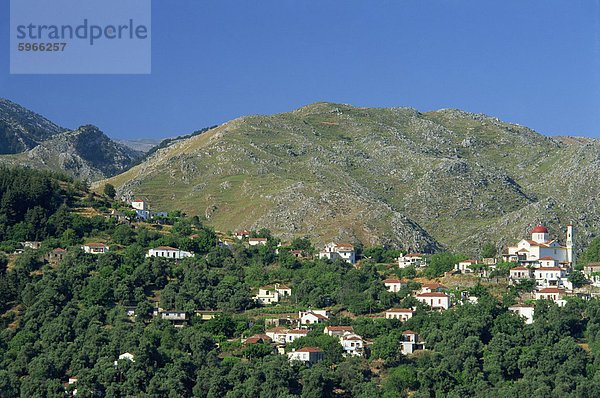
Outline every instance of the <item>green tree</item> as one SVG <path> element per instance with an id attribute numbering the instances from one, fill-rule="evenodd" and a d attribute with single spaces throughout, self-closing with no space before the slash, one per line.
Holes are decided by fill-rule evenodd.
<path id="1" fill-rule="evenodd" d="M 115 187 L 111 184 L 110 183 L 106 183 L 104 186 L 103 192 L 109 199 L 114 200 L 114 199 L 116 195 L 116 191 Z"/>
<path id="2" fill-rule="evenodd" d="M 495 245 L 492 243 L 487 243 L 483 245 L 481 250 L 481 254 L 483 258 L 492 258 L 496 257 L 497 253 L 497 249 Z"/>
<path id="3" fill-rule="evenodd" d="M 567 280 L 573 284 L 573 286 L 577 288 L 582 286 L 586 284 L 587 283 L 587 279 L 583 273 L 584 272 L 578 271 L 574 271 L 568 275 Z"/>

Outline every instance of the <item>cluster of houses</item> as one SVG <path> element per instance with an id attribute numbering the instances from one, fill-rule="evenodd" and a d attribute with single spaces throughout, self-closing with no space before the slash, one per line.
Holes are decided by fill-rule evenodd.
<path id="1" fill-rule="evenodd" d="M 297 318 L 292 319 L 288 318 L 283 319 L 275 318 L 268 319 L 264 322 L 266 326 L 275 326 L 266 330 L 264 334 L 259 334 L 251 336 L 243 341 L 246 345 L 257 343 L 267 343 L 272 344 L 279 354 L 286 354 L 285 346 L 290 343 L 301 337 L 307 336 L 311 331 L 311 326 L 325 322 L 330 319 L 331 313 L 327 310 L 308 310 L 299 312 Z M 355 356 L 359 357 L 363 356 L 365 343 L 362 337 L 355 333 L 352 326 L 326 326 L 322 332 L 330 336 L 338 338 L 343 349 L 345 356 Z M 286 353 L 290 361 L 300 361 L 309 364 L 313 364 L 325 358 L 323 350 L 317 347 L 307 347 L 296 350 L 294 349 Z"/>

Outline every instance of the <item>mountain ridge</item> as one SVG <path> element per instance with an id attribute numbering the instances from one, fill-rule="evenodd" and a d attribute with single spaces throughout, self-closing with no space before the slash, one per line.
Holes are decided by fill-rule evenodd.
<path id="1" fill-rule="evenodd" d="M 568 159 L 579 151 L 589 161 L 588 178 L 600 175 L 590 154 L 600 147 L 595 139 L 560 138 L 546 137 L 527 127 L 503 122 L 492 116 L 451 109 L 423 112 L 407 107 L 383 108 L 363 108 L 350 105 L 318 102 L 291 111 L 272 115 L 251 115 L 237 118 L 200 135 L 160 150 L 142 164 L 123 174 L 110 179 L 125 200 L 143 196 L 152 206 L 167 210 L 177 208 L 207 217 L 209 223 L 222 230 L 266 227 L 285 238 L 308 236 L 319 242 L 336 239 L 354 243 L 395 245 L 414 250 L 474 250 L 487 241 L 505 244 L 509 239 L 526 237 L 528 229 L 543 221 L 562 237 L 563 227 L 578 217 L 583 239 L 599 232 L 591 225 L 597 211 L 587 212 L 581 202 L 586 199 L 579 195 L 575 203 L 570 203 L 564 191 L 564 184 L 543 182 L 548 177 L 561 182 L 578 167 Z M 544 207 L 553 203 L 559 214 L 552 216 Z M 570 168 L 556 168 L 557 164 L 570 163 Z M 589 194 L 599 195 L 597 186 Z"/>

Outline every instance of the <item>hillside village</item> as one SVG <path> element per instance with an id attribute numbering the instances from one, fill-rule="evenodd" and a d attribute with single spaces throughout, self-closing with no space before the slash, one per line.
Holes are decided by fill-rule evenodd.
<path id="1" fill-rule="evenodd" d="M 567 240 L 564 247 L 555 240 L 550 240 L 548 230 L 541 224 L 532 229 L 531 239 L 523 239 L 496 257 L 479 260 L 469 259 L 458 261 L 452 270 L 445 272 L 444 277 L 459 282 L 462 276 L 471 277 L 467 280 L 489 280 L 491 275 L 499 272 L 498 261 L 515 266 L 508 269 L 507 281 L 510 286 L 532 282 L 530 291 L 522 293 L 522 301 L 509 307 L 510 311 L 524 318 L 525 323 L 534 323 L 534 300 L 548 300 L 564 307 L 569 297 L 590 298 L 600 296 L 600 291 L 596 293 L 587 293 L 575 288 L 568 276 L 574 272 L 575 259 L 572 224 L 567 227 Z M 285 355 L 287 344 L 310 333 L 316 324 L 326 324 L 334 317 L 329 309 L 309 309 L 283 318 L 265 318 L 265 331 L 240 340 L 242 344 L 268 344 L 273 346 L 273 352 Z M 439 283 L 422 283 L 418 289 L 411 289 L 411 296 L 432 311 L 450 310 L 457 305 L 477 303 L 477 298 L 459 285 L 451 289 Z M 363 255 L 360 260 L 355 246 L 351 244 L 331 242 L 324 245 L 320 251 L 292 250 L 290 242 L 279 243 L 270 249 L 276 254 L 284 250 L 299 260 L 325 259 L 331 261 L 339 260 L 359 267 L 363 260 L 369 261 L 368 257 Z M 373 343 L 356 334 L 352 326 L 324 326 L 323 333 L 339 338 L 345 356 L 364 356 L 366 346 Z M 292 295 L 293 288 L 275 281 L 272 285 L 260 286 L 252 299 L 259 305 L 265 307 L 286 303 Z M 199 316 L 204 320 L 211 319 L 221 312 L 199 308 L 192 313 L 174 309 L 164 309 L 157 306 L 152 315 L 172 322 L 174 327 L 184 327 L 192 316 Z M 151 211 L 147 203 L 142 200 L 133 200 L 130 205 L 133 212 L 126 222 L 152 222 L 168 216 L 166 212 Z M 267 238 L 251 237 L 250 231 L 244 230 L 219 239 L 219 246 L 229 248 L 235 243 L 249 247 L 259 245 L 267 247 L 269 242 Z M 402 253 L 396 260 L 398 269 L 414 268 L 417 274 L 427 269 L 432 254 L 422 253 Z M 149 249 L 144 257 L 158 257 L 175 261 L 196 255 L 191 252 L 168 246 L 158 246 Z M 287 352 L 288 359 L 312 364 L 324 359 L 324 352 L 316 346 Z M 416 333 L 409 330 L 403 332 L 401 353 L 407 355 L 426 348 L 426 344 Z M 410 319 L 416 310 L 414 306 L 410 308 L 390 308 L 378 314 L 371 314 L 372 318 L 396 319 L 404 322 Z M 386 278 L 381 280 L 387 291 L 394 293 L 407 292 L 408 283 L 397 278 Z M 583 269 L 588 284 L 599 287 L 598 277 L 599 263 L 589 263 Z M 100 255 L 109 253 L 109 246 L 101 243 L 87 243 L 80 247 L 86 253 Z M 57 247 L 42 258 L 47 262 L 57 264 L 64 260 L 68 251 Z M 22 248 L 15 251 L 18 255 L 26 248 L 39 249 L 42 242 L 21 242 Z M 127 314 L 135 319 L 135 306 L 127 306 Z M 118 216 L 118 212 L 112 211 L 110 216 Z"/>
<path id="2" fill-rule="evenodd" d="M 436 358 L 452 345 L 463 321 L 488 322 L 492 318 L 496 328 L 532 328 L 531 333 L 547 333 L 553 311 L 566 311 L 581 320 L 580 308 L 595 307 L 600 290 L 598 279 L 600 258 L 594 257 L 600 242 L 579 242 L 573 225 L 566 226 L 565 242 L 556 241 L 541 223 L 513 238 L 510 246 L 499 248 L 489 244 L 481 248 L 478 259 L 451 252 L 415 253 L 380 246 L 364 247 L 358 242 L 327 242 L 315 245 L 305 237 L 283 242 L 266 230 L 215 231 L 181 212 L 160 212 L 140 198 L 125 204 L 103 194 L 73 190 L 68 180 L 48 187 L 64 198 L 47 202 L 53 207 L 46 223 L 30 230 L 16 218 L 4 234 L 0 249 L 6 253 L 7 271 L 2 277 L 4 314 L 0 318 L 10 336 L 0 346 L 11 359 L 32 343 L 17 343 L 33 318 L 30 312 L 45 308 L 53 317 L 47 325 L 65 321 L 60 314 L 74 302 L 86 311 L 102 311 L 115 320 L 102 332 L 109 341 L 113 329 L 144 334 L 157 327 L 156 333 L 209 339 L 203 355 L 215 355 L 211 366 L 237 368 L 236 363 L 286 363 L 297 383 L 307 371 L 337 372 L 350 365 L 370 380 L 368 396 L 376 396 L 383 391 L 440 391 L 441 385 L 427 386 L 424 382 L 395 385 L 395 371 L 424 372 L 434 365 L 425 358 Z M 160 370 L 160 365 L 150 363 L 138 343 L 125 340 L 115 345 L 95 347 L 94 361 L 85 364 L 66 362 L 56 377 L 70 396 L 89 391 L 108 396 L 108 387 L 124 391 L 134 379 L 132 367 L 149 366 Z M 102 361 L 114 362 L 114 378 L 102 383 L 98 378 Z M 197 390 L 206 384 L 191 380 L 181 387 L 182 395 L 204 395 Z M 65 300 L 52 305 L 41 292 L 29 299 L 31 288 Z M 338 396 L 350 396 L 350 389 L 334 378 Z M 65 278 L 66 290 L 59 294 L 52 278 Z M 580 333 L 577 341 L 584 345 L 594 341 Z M 177 352 L 195 353 L 194 349 L 178 345 Z M 30 238 L 37 235 L 44 239 L 14 241 L 15 236 Z M 28 380 L 35 376 L 28 370 L 17 371 Z M 308 384 L 285 387 L 297 392 Z M 163 350 L 161 340 L 153 341 L 156 349 Z M 469 345 L 478 333 L 470 330 Z M 175 354 L 162 353 L 163 362 Z M 1 365 L 16 372 L 8 361 Z M 45 339 L 43 332 L 35 331 L 38 338 Z M 520 377 L 525 368 L 509 377 Z M 368 388 L 360 382 L 352 388 Z M 69 210 L 59 204 L 71 203 Z M 560 341 L 548 342 L 548 348 Z"/>

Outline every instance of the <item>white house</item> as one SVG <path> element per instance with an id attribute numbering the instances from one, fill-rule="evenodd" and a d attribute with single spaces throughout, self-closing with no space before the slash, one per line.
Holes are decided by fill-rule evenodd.
<path id="1" fill-rule="evenodd" d="M 312 324 L 321 323 L 328 319 L 331 313 L 327 310 L 309 310 L 307 311 L 299 311 L 299 316 L 298 316 L 300 324 Z"/>
<path id="2" fill-rule="evenodd" d="M 386 288 L 389 292 L 397 292 L 402 288 L 407 286 L 407 283 L 398 279 L 393 278 L 389 278 L 389 279 L 382 280 Z"/>
<path id="3" fill-rule="evenodd" d="M 510 269 L 509 274 L 509 278 L 514 281 L 516 281 L 522 279 L 531 279 L 533 276 L 533 271 L 526 267 L 521 267 L 523 266 L 519 267 L 514 267 Z"/>
<path id="4" fill-rule="evenodd" d="M 279 294 L 273 286 L 267 286 L 259 288 L 259 293 L 253 297 L 255 301 L 261 304 L 266 305 L 273 303 L 279 302 Z"/>
<path id="5" fill-rule="evenodd" d="M 267 243 L 267 238 L 249 238 L 249 242 L 248 240 L 250 246 L 262 245 L 266 245 Z"/>
<path id="6" fill-rule="evenodd" d="M 544 288 L 547 287 L 564 287 L 566 286 L 570 288 L 571 284 L 567 280 L 567 278 L 565 270 L 559 267 L 544 267 L 535 269 L 534 274 L 536 281 L 537 286 Z"/>
<path id="7" fill-rule="evenodd" d="M 109 251 L 109 246 L 103 244 L 93 243 L 88 243 L 82 247 L 85 253 L 101 254 L 106 253 Z"/>
<path id="8" fill-rule="evenodd" d="M 350 244 L 340 244 L 333 242 L 326 244 L 324 250 L 319 252 L 319 259 L 326 258 L 333 260 L 340 258 L 352 264 L 356 264 L 356 254 L 354 246 Z"/>
<path id="9" fill-rule="evenodd" d="M 399 268 L 404 268 L 410 265 L 412 265 L 417 268 L 421 267 L 422 268 L 426 267 L 428 259 L 427 255 L 423 253 L 410 253 L 412 254 L 401 255 L 398 259 Z"/>
<path id="10" fill-rule="evenodd" d="M 448 290 L 449 289 L 445 286 L 438 283 L 427 283 L 422 285 L 421 289 L 421 293 L 440 292 Z"/>
<path id="11" fill-rule="evenodd" d="M 291 329 L 293 330 L 289 330 L 286 334 L 285 341 L 286 343 L 290 343 L 299 338 L 307 336 L 310 331 L 307 329 Z"/>
<path id="12" fill-rule="evenodd" d="M 414 311 L 411 309 L 391 309 L 386 311 L 385 315 L 386 319 L 399 319 L 404 322 L 413 317 Z"/>
<path id="13" fill-rule="evenodd" d="M 572 267 L 575 261 L 574 256 L 573 225 L 568 225 L 566 235 L 566 245 L 562 246 L 555 240 L 550 240 L 548 231 L 543 225 L 538 225 L 532 230 L 531 240 L 524 239 L 518 242 L 516 246 L 509 246 L 507 253 L 502 254 L 504 261 L 508 261 L 517 262 L 524 265 L 540 266 L 540 259 L 548 257 L 567 267 Z"/>
<path id="14" fill-rule="evenodd" d="M 536 292 L 536 300 L 545 299 L 553 301 L 562 307 L 567 303 L 564 297 L 567 293 L 562 289 L 554 287 L 545 288 L 540 290 Z"/>
<path id="15" fill-rule="evenodd" d="M 161 318 L 167 320 L 171 321 L 174 327 L 183 327 L 186 322 L 187 324 L 188 315 L 185 311 L 165 310 L 159 309 L 158 313 Z"/>
<path id="16" fill-rule="evenodd" d="M 276 291 L 279 293 L 280 297 L 290 296 L 292 293 L 292 289 L 289 287 L 285 285 L 281 285 L 277 284 L 275 286 Z"/>
<path id="17" fill-rule="evenodd" d="M 465 273 L 473 273 L 474 271 L 470 266 L 477 264 L 479 263 L 477 262 L 479 261 L 470 259 L 468 260 L 461 261 L 456 264 L 454 268 L 464 274 Z"/>
<path id="18" fill-rule="evenodd" d="M 166 246 L 160 246 L 154 249 L 150 249 L 146 255 L 146 257 L 160 257 L 172 259 L 180 259 L 188 257 L 194 257 L 194 254 L 192 253 L 175 248 Z"/>
<path id="19" fill-rule="evenodd" d="M 450 296 L 444 293 L 438 292 L 431 292 L 429 293 L 422 293 L 416 295 L 416 299 L 425 304 L 429 305 L 433 309 L 448 309 L 451 305 L 451 301 Z"/>
<path id="20" fill-rule="evenodd" d="M 324 334 L 328 334 L 330 336 L 335 336 L 340 337 L 345 333 L 354 333 L 354 330 L 352 326 L 326 326 L 324 329 Z"/>
<path id="21" fill-rule="evenodd" d="M 131 202 L 132 209 L 144 211 L 148 210 L 147 205 L 143 200 L 135 200 Z"/>
<path id="22" fill-rule="evenodd" d="M 328 317 L 318 313 L 308 312 L 300 316 L 300 324 L 314 324 L 321 323 L 325 322 L 328 318 Z"/>
<path id="23" fill-rule="evenodd" d="M 559 261 L 549 256 L 541 257 L 538 261 L 539 267 L 558 267 L 559 265 Z"/>
<path id="24" fill-rule="evenodd" d="M 115 369 L 118 365 L 118 361 L 123 360 L 128 360 L 132 362 L 135 362 L 134 356 L 135 355 L 128 352 L 119 355 L 118 360 L 115 360 L 114 363 Z"/>
<path id="25" fill-rule="evenodd" d="M 274 327 L 276 328 L 272 328 L 265 331 L 265 334 L 272 339 L 272 341 L 277 343 L 284 344 L 286 343 L 288 332 L 291 331 L 287 328 L 283 327 Z"/>
<path id="26" fill-rule="evenodd" d="M 422 350 L 425 348 L 424 343 L 419 341 L 420 340 L 418 335 L 415 331 L 407 330 L 402 333 L 402 347 L 401 351 L 403 355 L 411 354 L 417 350 Z"/>
<path id="27" fill-rule="evenodd" d="M 236 232 L 234 235 L 235 238 L 241 239 L 249 237 L 249 232 L 246 230 L 242 230 L 244 231 Z"/>
<path id="28" fill-rule="evenodd" d="M 291 288 L 284 285 L 279 285 L 277 284 L 273 286 L 269 285 L 264 287 L 259 288 L 259 292 L 255 297 L 254 295 L 254 300 L 261 304 L 265 305 L 278 302 L 284 297 L 291 295 Z"/>
<path id="29" fill-rule="evenodd" d="M 290 361 L 301 361 L 306 363 L 315 364 L 320 360 L 324 360 L 325 356 L 323 350 L 317 347 L 305 347 L 297 350 L 293 350 L 287 354 Z"/>
<path id="30" fill-rule="evenodd" d="M 364 342 L 361 336 L 351 332 L 347 332 L 340 336 L 340 343 L 342 346 L 347 357 L 348 356 L 362 356 L 364 348 Z"/>
<path id="31" fill-rule="evenodd" d="M 593 286 L 600 286 L 600 263 L 596 262 L 590 262 L 585 265 L 583 270 L 584 274 L 589 281 L 590 281 Z"/>
<path id="32" fill-rule="evenodd" d="M 524 318 L 525 318 L 525 324 L 529 324 L 533 323 L 534 309 L 535 309 L 534 305 L 526 305 L 522 304 L 524 305 L 517 305 L 511 306 L 507 309 L 512 312 Z"/>

